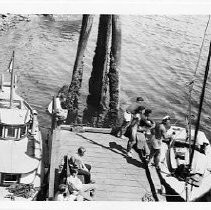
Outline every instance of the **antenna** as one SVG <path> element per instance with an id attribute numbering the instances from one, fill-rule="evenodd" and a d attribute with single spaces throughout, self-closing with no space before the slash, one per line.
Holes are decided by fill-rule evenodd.
<path id="1" fill-rule="evenodd" d="M 14 82 L 14 50 L 12 56 L 12 57 L 10 61 L 9 67 L 9 71 L 11 74 L 11 80 L 10 95 L 10 108 L 12 108 L 13 104 L 13 96 Z"/>

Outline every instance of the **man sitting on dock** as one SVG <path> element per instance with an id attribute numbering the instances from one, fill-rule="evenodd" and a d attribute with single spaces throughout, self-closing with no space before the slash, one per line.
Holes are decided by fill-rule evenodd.
<path id="1" fill-rule="evenodd" d="M 75 194 L 74 193 L 70 194 L 68 190 L 68 186 L 64 184 L 60 184 L 58 190 L 58 191 L 55 195 L 55 196 L 54 200 L 57 201 L 71 201 L 80 200 L 82 196 L 78 196 Z"/>
<path id="2" fill-rule="evenodd" d="M 92 195 L 93 197 L 93 193 L 96 188 L 95 184 L 83 184 L 81 180 L 77 177 L 78 171 L 78 169 L 76 168 L 72 168 L 71 171 L 71 176 L 70 174 L 67 178 L 67 181 L 70 193 L 75 194 L 77 194 L 77 196 L 81 196 L 86 200 L 91 201 L 93 200 Z"/>
<path id="3" fill-rule="evenodd" d="M 87 164 L 84 163 L 83 159 L 84 153 L 85 155 L 86 150 L 83 146 L 79 147 L 77 153 L 74 155 L 70 157 L 69 161 L 69 165 L 73 167 L 77 167 L 78 169 L 78 175 L 84 175 L 85 183 L 87 184 L 91 182 L 91 176 L 90 172 L 91 168 L 91 165 Z"/>

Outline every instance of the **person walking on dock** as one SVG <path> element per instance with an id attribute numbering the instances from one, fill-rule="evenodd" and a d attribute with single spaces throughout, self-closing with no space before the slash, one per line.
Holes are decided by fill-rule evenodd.
<path id="1" fill-rule="evenodd" d="M 79 147 L 77 153 L 74 155 L 70 157 L 69 161 L 69 165 L 73 167 L 77 167 L 78 169 L 78 175 L 84 175 L 85 182 L 86 184 L 91 182 L 91 175 L 90 171 L 91 169 L 91 165 L 87 164 L 85 164 L 83 160 L 83 156 L 85 155 L 86 150 L 83 146 Z"/>
<path id="2" fill-rule="evenodd" d="M 140 106 L 135 110 L 134 115 L 134 116 L 131 122 L 126 131 L 125 136 L 129 138 L 127 146 L 127 153 L 128 157 L 132 157 L 132 152 L 131 152 L 134 145 L 136 144 L 137 140 L 137 131 L 139 124 L 140 121 L 143 116 L 143 115 L 145 111 L 145 107 L 141 106 Z"/>
<path id="3" fill-rule="evenodd" d="M 154 122 L 149 118 L 152 111 L 151 109 L 146 109 L 143 115 L 141 120 L 140 120 L 137 132 L 137 150 L 139 154 L 140 158 L 145 158 L 146 161 L 148 161 L 150 154 L 150 150 L 147 143 L 147 136 L 151 136 L 151 131 L 149 131 L 155 127 L 155 122 Z"/>
<path id="4" fill-rule="evenodd" d="M 136 102 L 133 103 L 129 106 L 128 106 L 123 115 L 123 122 L 118 133 L 117 132 L 117 137 L 123 138 L 124 137 L 124 133 L 125 131 L 128 127 L 132 121 L 134 115 L 136 110 L 139 109 L 137 108 L 143 104 L 144 100 L 142 97 L 137 97 Z"/>

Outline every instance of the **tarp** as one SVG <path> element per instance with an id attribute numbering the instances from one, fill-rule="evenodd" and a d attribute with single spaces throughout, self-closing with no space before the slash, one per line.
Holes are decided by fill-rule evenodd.
<path id="1" fill-rule="evenodd" d="M 0 109 L 0 123 L 11 125 L 18 125 L 27 123 L 30 119 L 30 111 L 28 110 L 12 109 Z"/>

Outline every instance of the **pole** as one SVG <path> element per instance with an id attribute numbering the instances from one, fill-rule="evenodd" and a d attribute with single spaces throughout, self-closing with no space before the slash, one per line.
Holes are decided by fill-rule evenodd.
<path id="1" fill-rule="evenodd" d="M 190 168 L 189 166 L 190 170 L 192 165 L 194 153 L 196 142 L 197 137 L 199 128 L 200 122 L 201 113 L 204 99 L 206 84 L 208 76 L 210 62 L 211 52 L 211 43 L 210 41 L 209 52 L 207 62 L 205 70 L 203 85 L 201 94 L 199 107 L 198 114 L 197 122 L 196 122 L 194 138 L 193 147 L 190 159 Z"/>
<path id="2" fill-rule="evenodd" d="M 12 108 L 13 104 L 13 96 L 14 82 L 14 50 L 13 53 L 12 57 L 13 61 L 10 62 L 13 62 L 11 72 L 11 80 L 10 95 L 10 108 Z"/>

